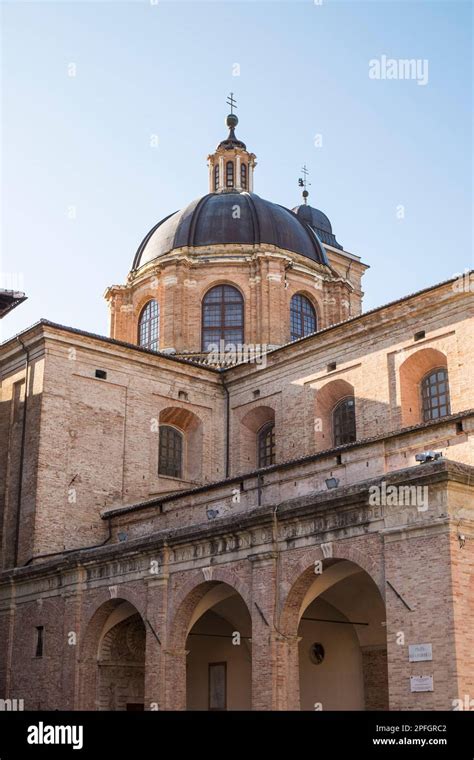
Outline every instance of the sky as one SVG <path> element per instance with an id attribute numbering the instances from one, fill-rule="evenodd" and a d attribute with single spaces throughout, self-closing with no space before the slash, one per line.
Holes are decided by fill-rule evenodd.
<path id="1" fill-rule="evenodd" d="M 309 202 L 329 215 L 337 240 L 371 267 L 363 279 L 365 311 L 449 278 L 473 266 L 472 227 L 472 4 L 455 0 L 391 1 L 292 0 L 187 2 L 177 0 L 1 2 L 1 212 L 0 287 L 25 291 L 29 299 L 0 322 L 0 340 L 5 340 L 42 318 L 104 335 L 108 334 L 108 315 L 103 293 L 108 285 L 124 283 L 139 242 L 156 222 L 208 192 L 207 156 L 226 135 L 227 95 L 232 91 L 237 101 L 238 135 L 257 156 L 254 191 L 262 197 L 291 208 L 301 202 L 298 181 L 304 163 L 310 171 Z M 409 77 L 398 62 L 408 58 L 418 63 Z"/>

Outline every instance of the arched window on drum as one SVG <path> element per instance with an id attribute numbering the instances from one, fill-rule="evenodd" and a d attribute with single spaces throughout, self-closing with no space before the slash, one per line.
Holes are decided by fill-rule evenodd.
<path id="1" fill-rule="evenodd" d="M 290 305 L 290 333 L 292 341 L 306 336 L 317 331 L 317 320 L 315 310 L 310 300 L 301 293 L 297 293 L 292 297 Z"/>
<path id="2" fill-rule="evenodd" d="M 157 301 L 152 298 L 143 308 L 139 318 L 138 329 L 138 344 L 143 347 L 156 351 L 159 349 L 159 305 Z"/>
<path id="3" fill-rule="evenodd" d="M 242 295 L 238 289 L 229 285 L 219 285 L 212 288 L 205 294 L 202 304 L 202 351 L 210 351 L 212 346 L 216 350 L 220 350 L 222 340 L 225 344 L 231 344 L 236 347 L 242 345 L 244 341 L 244 303 Z"/>

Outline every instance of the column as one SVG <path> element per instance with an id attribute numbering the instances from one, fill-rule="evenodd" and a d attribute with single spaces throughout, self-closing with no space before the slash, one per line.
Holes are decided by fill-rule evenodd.
<path id="1" fill-rule="evenodd" d="M 86 574 L 82 568 L 74 580 L 78 592 L 65 594 L 64 601 L 62 645 L 61 649 L 62 669 L 62 686 L 61 703 L 56 706 L 61 709 L 68 710 L 80 709 L 79 680 L 79 656 L 82 642 L 81 631 L 81 608 L 82 600 L 81 581 L 84 581 Z"/>
<path id="2" fill-rule="evenodd" d="M 168 577 L 164 576 L 148 582 L 147 610 L 145 623 L 146 631 L 145 674 L 145 710 L 159 710 L 166 709 L 164 654 L 164 643 L 166 620 Z"/>
<path id="3" fill-rule="evenodd" d="M 187 651 L 184 649 L 167 649 L 163 651 L 164 661 L 164 675 L 165 679 L 164 702 L 164 709 L 169 710 L 186 710 L 186 661 Z"/>
<path id="4" fill-rule="evenodd" d="M 276 633 L 274 627 L 275 597 L 276 587 L 276 555 L 270 551 L 260 555 L 250 555 L 249 559 L 252 563 L 252 607 L 251 611 L 252 621 L 252 710 L 272 710 L 277 709 L 277 658 Z"/>
<path id="5" fill-rule="evenodd" d="M 241 159 L 239 155 L 236 156 L 235 170 L 236 174 L 235 173 L 234 183 L 237 190 L 241 190 L 241 173 L 240 175 L 241 168 L 240 170 L 241 164 Z"/>
<path id="6" fill-rule="evenodd" d="M 275 640 L 276 665 L 277 669 L 275 710 L 300 710 L 299 666 L 299 645 L 300 637 L 296 636 L 291 637 L 287 637 L 277 634 Z"/>

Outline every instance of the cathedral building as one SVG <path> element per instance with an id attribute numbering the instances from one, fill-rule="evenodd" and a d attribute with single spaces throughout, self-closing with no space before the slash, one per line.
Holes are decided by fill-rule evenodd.
<path id="1" fill-rule="evenodd" d="M 140 242 L 125 283 L 107 288 L 111 335 L 107 337 L 43 320 L 0 346 L 0 699 L 23 700 L 26 710 L 449 710 L 474 690 L 474 495 L 473 308 L 470 278 L 453 278 L 364 313 L 362 281 L 367 265 L 339 242 L 325 213 L 311 206 L 305 187 L 302 204 L 291 210 L 254 192 L 256 157 L 236 135 L 237 116 L 227 116 L 228 135 L 208 158 L 208 193 L 158 222 Z"/>

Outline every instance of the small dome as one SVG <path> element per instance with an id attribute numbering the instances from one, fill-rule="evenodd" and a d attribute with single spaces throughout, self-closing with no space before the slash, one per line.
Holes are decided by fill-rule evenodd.
<path id="1" fill-rule="evenodd" d="M 332 227 L 329 219 L 323 212 L 309 205 L 303 204 L 294 208 L 293 211 L 299 218 L 311 226 L 322 241 L 324 243 L 343 250 L 343 246 L 338 243 L 332 230 Z"/>
<path id="2" fill-rule="evenodd" d="M 162 220 L 152 228 L 140 245 L 135 256 L 132 269 L 136 270 L 145 264 L 174 250 L 183 247 L 199 247 L 215 245 L 240 244 L 256 245 L 263 244 L 272 245 L 307 257 L 321 264 L 328 264 L 325 251 L 317 232 L 302 216 L 284 207 L 261 198 L 253 193 L 233 191 L 208 194 L 192 202 L 183 210 L 176 212 Z M 239 214 L 235 214 L 238 206 Z"/>

